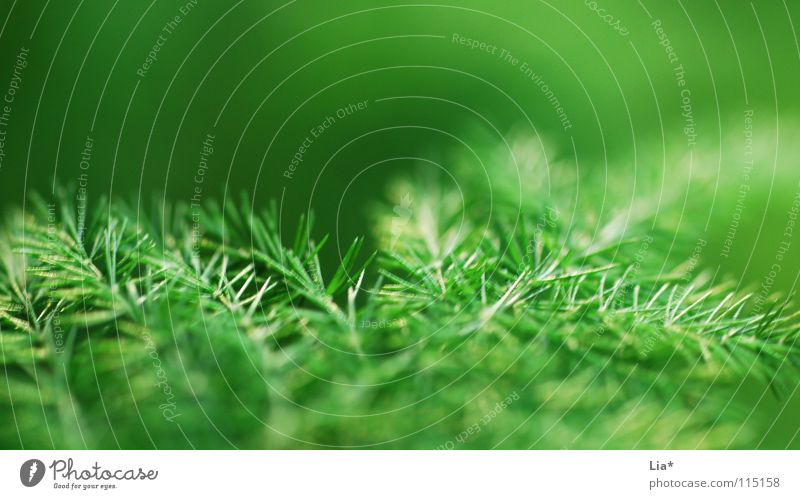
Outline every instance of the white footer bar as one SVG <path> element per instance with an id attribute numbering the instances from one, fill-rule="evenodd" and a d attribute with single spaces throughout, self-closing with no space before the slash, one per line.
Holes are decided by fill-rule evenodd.
<path id="1" fill-rule="evenodd" d="M 0 453 L 0 497 L 101 497 L 116 498 L 168 497 L 172 494 L 229 494 L 262 492 L 265 497 L 331 497 L 362 498 L 455 497 L 576 497 L 581 494 L 603 497 L 717 497 L 800 498 L 800 451 L 463 451 L 284 451 L 4 451 Z"/>

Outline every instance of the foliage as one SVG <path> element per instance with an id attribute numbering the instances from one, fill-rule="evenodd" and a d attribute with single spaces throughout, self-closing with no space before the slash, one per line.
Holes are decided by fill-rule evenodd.
<path id="1" fill-rule="evenodd" d="M 438 179 L 399 180 L 376 220 L 377 259 L 364 255 L 365 239 L 357 239 L 344 251 L 337 268 L 324 269 L 319 256 L 330 249 L 327 237 L 315 239 L 312 216 L 302 217 L 291 234 L 274 206 L 259 212 L 246 201 L 202 207 L 181 205 L 155 206 L 149 211 L 120 202 L 98 201 L 83 221 L 63 195 L 56 204 L 38 200 L 33 210 L 13 216 L 2 239 L 4 260 L 0 280 L 0 357 L 2 361 L 0 441 L 4 447 L 109 448 L 265 448 L 332 447 L 441 448 L 639 448 L 756 447 L 767 420 L 752 415 L 742 386 L 770 387 L 774 398 L 790 389 L 798 360 L 798 322 L 784 300 L 757 311 L 748 297 L 698 271 L 696 262 L 676 263 L 669 232 L 615 213 L 602 217 L 558 203 L 569 196 L 531 189 L 531 196 L 517 203 L 500 180 L 494 185 L 493 203 L 486 203 L 486 192 L 465 180 L 461 190 L 446 190 Z"/>

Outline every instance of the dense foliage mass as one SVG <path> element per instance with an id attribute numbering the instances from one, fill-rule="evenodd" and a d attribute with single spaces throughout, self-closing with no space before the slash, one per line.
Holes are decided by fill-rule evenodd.
<path id="1" fill-rule="evenodd" d="M 772 418 L 754 413 L 746 395 L 753 385 L 777 398 L 798 359 L 798 323 L 783 301 L 758 303 L 699 271 L 694 250 L 679 251 L 672 233 L 626 216 L 597 217 L 583 210 L 581 218 L 556 196 L 540 194 L 518 198 L 498 180 L 490 203 L 484 190 L 467 182 L 450 191 L 431 178 L 398 181 L 386 206 L 378 210 L 375 259 L 362 252 L 363 238 L 343 249 L 338 268 L 322 268 L 320 253 L 336 250 L 316 235 L 309 217 L 289 228 L 277 208 L 255 211 L 247 201 L 202 207 L 175 205 L 144 209 L 119 202 L 97 202 L 83 220 L 70 203 L 40 201 L 6 225 L 0 276 L 0 443 L 3 447 L 204 448 L 384 447 L 389 448 L 688 448 L 757 446 Z"/>

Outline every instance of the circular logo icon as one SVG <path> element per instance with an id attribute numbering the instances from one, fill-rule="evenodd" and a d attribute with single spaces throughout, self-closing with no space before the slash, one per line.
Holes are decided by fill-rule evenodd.
<path id="1" fill-rule="evenodd" d="M 40 483 L 44 476 L 45 472 L 45 466 L 43 462 L 37 459 L 31 459 L 24 462 L 20 469 L 20 479 L 23 485 L 27 487 L 33 487 Z"/>

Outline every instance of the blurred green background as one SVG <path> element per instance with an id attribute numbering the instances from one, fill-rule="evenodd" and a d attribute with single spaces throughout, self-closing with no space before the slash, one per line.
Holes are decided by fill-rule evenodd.
<path id="1" fill-rule="evenodd" d="M 370 232 L 370 204 L 384 198 L 386 182 L 430 159 L 450 170 L 453 161 L 472 162 L 479 173 L 480 161 L 525 160 L 502 152 L 508 137 L 535 137 L 545 146 L 549 167 L 576 169 L 580 183 L 606 189 L 611 202 L 637 210 L 635 201 L 648 195 L 665 206 L 657 215 L 675 221 L 678 228 L 710 242 L 702 257 L 704 269 L 735 276 L 744 289 L 758 289 L 773 265 L 800 182 L 798 159 L 800 52 L 796 30 L 798 7 L 785 1 L 572 1 L 452 1 L 437 5 L 389 1 L 219 1 L 3 0 L 0 7 L 0 92 L 6 94 L 0 192 L 5 209 L 21 208 L 32 191 L 50 196 L 54 188 L 85 189 L 89 209 L 102 196 L 133 198 L 148 206 L 155 195 L 182 202 L 217 200 L 243 193 L 261 203 L 277 198 L 287 221 L 313 207 L 321 232 L 331 232 L 344 241 Z M 771 291 L 792 293 L 800 267 L 797 249 L 791 246 Z M 796 396 L 779 418 L 773 442 L 781 442 L 781 432 L 793 432 L 800 405 Z M 763 401 L 777 412 L 784 402 Z"/>
<path id="2" fill-rule="evenodd" d="M 259 200 L 282 195 L 288 216 L 314 205 L 323 227 L 346 238 L 366 231 L 365 200 L 381 198 L 383 182 L 416 161 L 407 158 L 386 162 L 357 176 L 365 167 L 386 159 L 423 157 L 446 164 L 452 150 L 468 153 L 462 140 L 480 155 L 502 146 L 502 137 L 513 131 L 540 137 L 551 150 L 550 160 L 568 156 L 585 174 L 612 173 L 600 179 L 632 189 L 653 174 L 657 183 L 669 180 L 693 152 L 692 182 L 701 176 L 714 182 L 714 202 L 700 202 L 692 216 L 713 219 L 709 241 L 723 236 L 731 219 L 745 159 L 745 112 L 753 111 L 754 167 L 742 220 L 730 257 L 720 261 L 726 270 L 756 281 L 764 271 L 749 253 L 774 247 L 782 225 L 798 181 L 793 124 L 800 102 L 795 86 L 800 79 L 800 53 L 792 22 L 794 14 L 785 2 L 567 2 L 457 2 L 436 6 L 387 1 L 206 2 L 18 1 L 3 1 L 0 55 L 5 64 L 0 89 L 10 83 L 17 56 L 22 48 L 30 50 L 8 121 L 0 186 L 4 205 L 18 207 L 31 189 L 47 193 L 56 185 L 77 185 L 84 172 L 89 200 L 101 195 L 149 197 L 154 192 L 189 202 L 206 134 L 215 135 L 213 155 L 207 161 L 201 197 L 217 199 L 244 191 Z M 676 68 L 682 64 L 697 136 L 695 147 L 688 147 Z M 283 175 L 308 136 L 313 139 L 291 179 Z M 79 167 L 87 137 L 94 139 L 88 169 Z M 366 108 L 339 120 L 336 111 L 364 101 Z M 658 20 L 677 60 L 671 61 L 653 22 Z M 336 120 L 317 138 L 309 131 L 331 117 Z M 559 115 L 541 85 L 549 86 L 564 112 Z M 142 72 L 150 51 L 159 44 L 156 60 Z M 779 282 L 789 288 L 795 277 L 784 271 Z M 471 39 L 495 49 L 472 48 Z M 531 79 L 525 67 L 538 74 L 540 85 Z M 454 34 L 468 39 L 467 44 L 454 42 Z M 764 216 L 766 229 L 757 237 Z"/>

